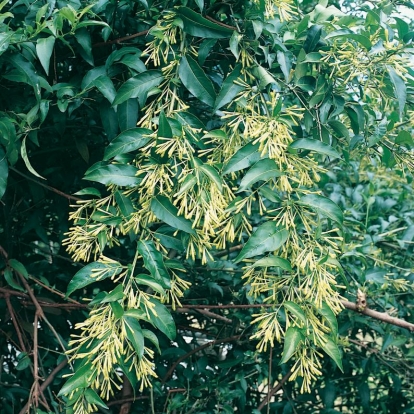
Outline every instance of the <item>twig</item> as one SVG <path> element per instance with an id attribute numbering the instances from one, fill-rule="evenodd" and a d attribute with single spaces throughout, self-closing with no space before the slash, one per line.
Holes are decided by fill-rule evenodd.
<path id="1" fill-rule="evenodd" d="M 229 25 L 226 24 L 213 18 L 209 16 L 205 16 L 205 18 L 223 27 L 236 31 L 238 31 L 238 29 L 236 27 Z"/>
<path id="2" fill-rule="evenodd" d="M 371 317 L 386 323 L 391 324 L 407 329 L 412 332 L 414 332 L 414 324 L 411 323 L 399 318 L 394 317 L 384 312 L 380 312 L 367 308 L 359 312 L 357 305 L 353 303 L 346 300 L 341 300 L 341 302 L 345 308 L 352 310 Z"/>
<path id="3" fill-rule="evenodd" d="M 82 199 L 65 193 L 55 188 L 45 184 L 21 172 L 15 168 L 13 167 L 9 167 L 10 169 L 11 170 L 23 177 L 47 189 L 50 191 L 54 192 L 59 195 L 71 201 L 81 201 Z"/>
<path id="4" fill-rule="evenodd" d="M 204 349 L 215 345 L 219 343 L 230 342 L 235 341 L 241 338 L 243 336 L 241 335 L 235 335 L 237 336 L 226 337 L 228 338 L 214 340 L 207 343 L 196 348 L 195 348 L 186 354 L 181 357 L 176 361 L 174 363 L 167 372 L 162 380 L 162 383 L 165 383 L 172 374 L 177 366 L 183 361 L 192 355 Z"/>
<path id="5" fill-rule="evenodd" d="M 149 399 L 149 396 L 135 396 L 137 397 L 133 397 L 123 398 L 109 402 L 106 405 L 109 407 L 115 405 L 123 404 L 126 402 L 133 402 L 137 400 L 144 399 Z"/>
<path id="6" fill-rule="evenodd" d="M 220 315 L 217 314 L 206 309 L 197 308 L 196 311 L 208 317 L 209 318 L 220 320 L 227 324 L 232 324 L 233 322 L 232 320 L 224 316 Z M 181 313 L 186 313 L 191 311 L 190 307 L 183 307 L 181 308 L 177 308 L 177 311 Z"/>
<path id="7" fill-rule="evenodd" d="M 67 365 L 68 361 L 66 359 L 61 362 L 61 363 L 57 365 L 54 369 L 45 380 L 40 387 L 40 392 L 43 392 L 51 383 L 55 377 L 58 372 L 59 372 Z M 28 411 L 30 404 L 29 400 L 24 407 L 22 409 L 19 414 L 23 414 L 28 412 Z"/>
<path id="8" fill-rule="evenodd" d="M 270 398 L 280 389 L 289 378 L 291 375 L 291 370 L 289 370 L 287 374 L 283 377 L 279 383 L 269 391 L 265 398 L 260 404 L 257 408 L 258 411 L 260 411 L 270 402 Z"/>
<path id="9" fill-rule="evenodd" d="M 40 389 L 39 385 L 39 381 L 38 352 L 38 324 L 39 312 L 36 310 L 34 319 L 33 346 L 33 361 L 34 373 L 33 371 L 34 378 L 32 398 L 37 409 L 39 402 Z"/>
<path id="10" fill-rule="evenodd" d="M 143 30 L 145 31 L 138 32 L 131 35 L 104 42 L 95 43 L 92 47 L 100 47 L 110 45 L 123 43 L 125 41 L 133 39 L 138 37 L 147 35 L 149 31 L 150 30 Z"/>
<path id="11" fill-rule="evenodd" d="M 15 313 L 10 300 L 10 294 L 6 294 L 4 295 L 6 303 L 6 304 L 16 332 L 19 341 L 20 347 L 23 352 L 27 353 L 27 350 L 24 343 L 20 328 L 17 322 Z"/>

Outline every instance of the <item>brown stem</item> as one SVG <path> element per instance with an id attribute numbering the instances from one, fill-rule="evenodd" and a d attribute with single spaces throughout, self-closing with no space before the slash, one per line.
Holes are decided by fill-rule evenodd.
<path id="1" fill-rule="evenodd" d="M 95 43 L 92 47 L 100 47 L 115 44 L 119 44 L 124 42 L 125 41 L 133 39 L 138 37 L 147 35 L 149 31 L 150 30 L 143 30 L 145 31 L 138 32 L 131 35 L 104 42 Z"/>
<path id="2" fill-rule="evenodd" d="M 204 315 L 209 318 L 220 320 L 227 324 L 232 324 L 233 322 L 232 320 L 226 317 L 215 313 L 205 309 L 198 309 L 197 307 L 196 311 Z M 190 307 L 183 307 L 181 308 L 177 308 L 178 313 L 186 313 L 191 311 Z"/>
<path id="3" fill-rule="evenodd" d="M 125 402 L 123 402 L 120 408 L 119 414 L 129 414 L 131 409 L 132 401 L 128 400 L 127 400 L 133 393 L 132 385 L 131 384 L 126 375 L 124 373 L 123 378 L 123 379 L 122 399 L 125 399 Z"/>
<path id="4" fill-rule="evenodd" d="M 38 325 L 39 313 L 40 312 L 36 311 L 34 319 L 33 346 L 33 355 L 34 379 L 33 388 L 32 399 L 34 402 L 36 408 L 39 404 L 39 396 L 40 394 L 39 383 L 38 350 Z"/>
<path id="5" fill-rule="evenodd" d="M 109 407 L 115 405 L 123 404 L 126 402 L 133 402 L 137 400 L 144 399 L 149 399 L 149 396 L 135 396 L 137 397 L 133 397 L 123 398 L 106 403 L 107 406 Z"/>
<path id="6" fill-rule="evenodd" d="M 214 340 L 207 343 L 196 348 L 195 348 L 186 354 L 181 357 L 176 361 L 174 363 L 165 375 L 163 379 L 162 378 L 162 383 L 165 383 L 172 374 L 177 366 L 183 361 L 192 355 L 204 349 L 215 345 L 219 343 L 229 342 L 238 340 L 243 336 L 241 335 L 235 335 L 237 336 L 226 337 L 228 338 Z"/>
<path id="7" fill-rule="evenodd" d="M 265 398 L 260 404 L 257 408 L 258 411 L 260 411 L 269 403 L 270 399 L 276 392 L 280 390 L 284 384 L 289 378 L 291 375 L 291 371 L 289 370 L 287 374 L 283 377 L 279 383 L 269 391 Z"/>
<path id="8" fill-rule="evenodd" d="M 55 188 L 45 184 L 21 172 L 15 168 L 13 167 L 9 167 L 11 170 L 23 177 L 47 189 L 50 191 L 54 192 L 59 195 L 71 201 L 81 201 L 82 199 L 65 193 Z"/>
<path id="9" fill-rule="evenodd" d="M 22 351 L 27 353 L 27 350 L 25 346 L 21 331 L 17 321 L 15 313 L 10 300 L 10 296 L 9 294 L 5 294 L 5 299 L 8 310 L 17 335 L 19 341 L 20 347 Z"/>
<path id="10" fill-rule="evenodd" d="M 226 24 L 213 18 L 209 16 L 205 16 L 205 18 L 223 27 L 236 31 L 238 31 L 236 27 L 229 25 Z"/>
<path id="11" fill-rule="evenodd" d="M 341 302 L 345 308 L 355 311 L 386 323 L 395 325 L 414 332 L 414 324 L 411 323 L 399 318 L 394 317 L 384 312 L 380 312 L 367 308 L 366 308 L 361 311 L 358 310 L 357 304 L 350 302 L 346 300 L 342 300 Z"/>
<path id="12" fill-rule="evenodd" d="M 43 392 L 51 383 L 59 371 L 60 372 L 67 364 L 69 362 L 65 359 L 58 365 L 54 368 L 54 369 L 45 380 L 40 387 L 40 392 Z M 24 407 L 22 409 L 19 414 L 26 414 L 30 406 L 30 402 L 28 401 Z"/>

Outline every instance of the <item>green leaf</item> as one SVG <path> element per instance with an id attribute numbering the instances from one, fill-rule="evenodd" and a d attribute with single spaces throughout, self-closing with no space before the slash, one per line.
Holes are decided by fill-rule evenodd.
<path id="1" fill-rule="evenodd" d="M 134 77 L 128 80 L 120 87 L 112 104 L 117 105 L 129 99 L 134 98 L 139 98 L 139 102 L 141 107 L 143 107 L 145 103 L 147 96 L 148 92 L 153 88 L 157 87 L 163 81 L 164 77 L 160 70 L 148 70 L 148 71 L 141 73 Z"/>
<path id="2" fill-rule="evenodd" d="M 341 226 L 343 222 L 343 213 L 339 206 L 332 201 L 326 197 L 314 194 L 308 194 L 300 198 L 298 204 L 306 206 L 311 208 L 315 210 L 319 214 L 323 216 L 327 217 L 334 221 Z"/>
<path id="3" fill-rule="evenodd" d="M 53 52 L 55 41 L 55 36 L 50 36 L 50 37 L 38 39 L 36 45 L 36 52 L 41 64 L 47 75 L 49 75 L 49 71 L 50 59 Z"/>
<path id="4" fill-rule="evenodd" d="M 4 271 L 4 277 L 9 286 L 17 290 L 25 292 L 25 289 L 21 287 L 13 277 L 12 271 L 8 268 L 7 267 Z"/>
<path id="5" fill-rule="evenodd" d="M 140 325 L 137 319 L 132 317 L 124 316 L 123 319 L 125 324 L 125 328 L 127 333 L 127 337 L 133 346 L 134 349 L 137 354 L 138 358 L 141 359 L 144 353 L 144 336 Z"/>
<path id="6" fill-rule="evenodd" d="M 246 243 L 241 251 L 235 260 L 236 264 L 244 259 L 256 256 L 269 251 L 274 251 L 280 248 L 286 241 L 289 235 L 287 230 L 278 228 L 275 222 L 271 221 L 268 221 L 259 226 Z"/>
<path id="7" fill-rule="evenodd" d="M 340 154 L 331 146 L 321 141 L 314 139 L 308 139 L 302 138 L 304 139 L 299 139 L 293 142 L 289 145 L 288 149 L 302 149 L 316 152 L 334 158 L 341 158 Z"/>
<path id="8" fill-rule="evenodd" d="M 82 48 L 78 49 L 79 53 L 86 62 L 92 66 L 94 66 L 94 61 L 92 52 L 92 48 L 91 37 L 89 32 L 86 27 L 81 27 L 80 25 L 80 27 L 75 33 L 75 38 L 78 43 L 81 47 Z"/>
<path id="9" fill-rule="evenodd" d="M 5 192 L 7 187 L 8 171 L 9 171 L 8 164 L 4 150 L 0 147 L 0 201 L 3 196 Z"/>
<path id="10" fill-rule="evenodd" d="M 234 98 L 241 92 L 244 90 L 244 87 L 235 83 L 236 80 L 239 79 L 241 71 L 241 65 L 238 64 L 232 72 L 227 76 L 222 85 L 219 93 L 215 101 L 214 108 L 214 112 L 226 105 L 233 102 Z"/>
<path id="11" fill-rule="evenodd" d="M 41 90 L 39 81 L 39 77 L 36 73 L 36 71 L 32 63 L 28 61 L 21 54 L 17 53 L 8 56 L 8 60 L 14 65 L 18 72 L 20 72 L 27 79 L 27 83 L 33 87 L 36 98 L 40 101 L 40 92 Z"/>
<path id="12" fill-rule="evenodd" d="M 290 74 L 292 67 L 292 53 L 290 52 L 284 52 L 279 50 L 278 52 L 277 50 L 277 60 L 279 64 L 286 81 L 287 82 L 288 82 L 290 78 Z"/>
<path id="13" fill-rule="evenodd" d="M 304 340 L 304 336 L 299 328 L 290 326 L 286 332 L 284 340 L 284 347 L 281 360 L 279 364 L 285 363 L 291 358 L 298 348 L 299 344 Z"/>
<path id="14" fill-rule="evenodd" d="M 159 342 L 157 336 L 151 331 L 147 329 L 142 329 L 142 334 L 143 332 L 144 337 L 154 344 L 159 353 L 161 354 L 161 350 L 159 346 Z"/>
<path id="15" fill-rule="evenodd" d="M 176 336 L 176 328 L 174 320 L 171 314 L 165 306 L 155 299 L 149 299 L 155 305 L 150 314 L 150 322 L 163 333 L 171 340 L 174 340 Z"/>
<path id="16" fill-rule="evenodd" d="M 144 146 L 150 142 L 152 138 L 148 136 L 152 134 L 152 131 L 148 129 L 144 128 L 132 128 L 121 133 L 115 138 L 111 142 L 105 150 L 103 159 L 108 160 L 118 155 L 131 152 L 136 150 Z"/>
<path id="17" fill-rule="evenodd" d="M 138 169 L 132 165 L 120 164 L 110 164 L 104 165 L 100 164 L 98 168 L 91 169 L 93 168 L 93 166 L 86 171 L 84 179 L 91 181 L 95 181 L 107 185 L 130 186 L 134 186 L 138 185 L 141 181 L 141 179 L 137 177 Z"/>
<path id="18" fill-rule="evenodd" d="M 121 284 L 119 284 L 101 300 L 101 303 L 109 303 L 121 300 L 124 298 L 125 294 L 124 295 L 123 285 Z"/>
<path id="19" fill-rule="evenodd" d="M 112 81 L 109 77 L 105 75 L 101 75 L 92 82 L 89 86 L 93 87 L 93 86 L 97 88 L 102 94 L 111 103 L 111 105 L 114 100 L 116 95 L 116 91 Z"/>
<path id="20" fill-rule="evenodd" d="M 223 170 L 223 174 L 228 174 L 232 172 L 236 172 L 249 167 L 257 162 L 262 159 L 259 150 L 259 144 L 249 143 L 237 151 L 235 153 L 226 164 Z"/>
<path id="21" fill-rule="evenodd" d="M 124 309 L 123 307 L 119 302 L 115 301 L 110 301 L 109 303 L 112 310 L 116 319 L 118 320 L 119 319 L 124 315 Z M 101 304 L 103 302 L 102 300 Z"/>
<path id="22" fill-rule="evenodd" d="M 209 180 L 215 184 L 219 190 L 221 192 L 223 188 L 222 181 L 222 180 L 219 174 L 215 168 L 207 164 L 203 164 L 201 160 L 194 158 L 194 162 L 197 168 L 198 169 L 203 172 L 204 175 L 207 176 Z"/>
<path id="23" fill-rule="evenodd" d="M 259 88 L 260 90 L 266 87 L 267 85 L 272 84 L 277 84 L 276 80 L 275 79 L 266 69 L 259 65 L 255 67 L 254 67 L 252 71 L 252 74 L 256 77 L 259 82 Z"/>
<path id="24" fill-rule="evenodd" d="M 31 173 L 36 176 L 42 179 L 46 179 L 45 178 L 36 172 L 32 166 L 29 160 L 27 153 L 26 144 L 27 136 L 25 136 L 22 142 L 21 149 L 21 155 L 26 166 Z"/>
<path id="25" fill-rule="evenodd" d="M 138 99 L 132 98 L 120 103 L 117 107 L 117 116 L 120 129 L 122 131 L 128 130 L 136 127 L 138 119 L 139 108 Z"/>
<path id="26" fill-rule="evenodd" d="M 340 137 L 344 137 L 348 139 L 349 137 L 349 131 L 347 127 L 341 122 L 336 120 L 332 120 L 330 121 L 329 122 L 329 126 L 335 131 L 337 136 Z"/>
<path id="27" fill-rule="evenodd" d="M 387 66 L 388 72 L 391 80 L 394 87 L 395 97 L 397 98 L 398 102 L 400 119 L 402 120 L 407 96 L 407 88 L 406 84 L 402 78 L 396 73 L 395 69 L 390 66 Z"/>
<path id="28" fill-rule="evenodd" d="M 306 325 L 307 321 L 305 313 L 303 311 L 300 306 L 293 302 L 289 301 L 286 301 L 282 303 L 286 310 L 287 310 L 303 322 L 304 325 Z"/>
<path id="29" fill-rule="evenodd" d="M 227 38 L 231 36 L 233 32 L 233 30 L 217 24 L 203 17 L 199 14 L 187 7 L 177 7 L 177 15 L 182 19 L 184 27 L 184 31 L 189 34 L 196 37 L 207 38 L 212 38 L 216 39 L 223 38 Z"/>
<path id="30" fill-rule="evenodd" d="M 328 34 L 325 38 L 326 39 L 341 38 L 347 39 L 345 40 L 351 39 L 355 40 L 367 50 L 371 50 L 372 44 L 368 37 L 353 32 L 349 29 L 339 29 L 341 30 L 334 31 Z"/>
<path id="31" fill-rule="evenodd" d="M 328 306 L 326 302 L 322 302 L 322 307 L 318 309 L 319 314 L 326 320 L 331 330 L 333 337 L 336 337 L 338 333 L 338 326 L 337 319 L 334 313 L 330 307 Z"/>
<path id="32" fill-rule="evenodd" d="M 23 276 L 24 276 L 25 280 L 29 278 L 29 275 L 25 267 L 22 263 L 15 259 L 10 259 L 9 262 L 8 261 L 10 267 L 12 268 L 18 273 Z"/>
<path id="33" fill-rule="evenodd" d="M 305 40 L 303 48 L 307 54 L 313 51 L 316 47 L 321 37 L 322 30 L 322 26 L 318 25 L 312 25 L 308 31 L 307 36 Z"/>
<path id="34" fill-rule="evenodd" d="M 92 367 L 92 363 L 87 363 L 80 368 L 76 370 L 72 376 L 67 381 L 61 389 L 57 396 L 68 395 L 73 391 L 77 389 L 81 389 L 86 388 L 91 384 L 93 380 L 96 375 L 96 369 Z"/>
<path id="35" fill-rule="evenodd" d="M 87 388 L 84 393 L 86 400 L 89 404 L 93 404 L 97 406 L 105 409 L 109 409 L 109 408 L 94 390 L 90 388 Z"/>
<path id="36" fill-rule="evenodd" d="M 172 204 L 168 198 L 164 196 L 159 195 L 152 199 L 151 204 L 151 209 L 154 214 L 158 219 L 175 228 L 183 231 L 187 233 L 194 234 L 196 233 L 192 226 L 192 222 L 184 217 L 178 215 L 178 209 Z"/>
<path id="37" fill-rule="evenodd" d="M 283 258 L 276 256 L 270 256 L 260 259 L 253 264 L 252 267 L 279 267 L 284 270 L 287 271 L 292 271 L 291 263 L 287 260 Z"/>
<path id="38" fill-rule="evenodd" d="M 234 31 L 230 39 L 229 44 L 230 50 L 233 54 L 235 56 L 236 60 L 239 60 L 240 51 L 239 49 L 239 45 L 240 41 L 243 37 L 244 36 L 238 33 L 239 32 Z"/>
<path id="39" fill-rule="evenodd" d="M 180 79 L 189 92 L 198 99 L 211 107 L 215 106 L 216 94 L 212 83 L 203 70 L 194 59 L 189 56 L 183 56 L 181 59 L 178 71 Z"/>
<path id="40" fill-rule="evenodd" d="M 278 168 L 278 166 L 274 160 L 270 159 L 263 159 L 252 166 L 245 175 L 241 181 L 239 189 L 236 191 L 239 192 L 244 191 L 249 188 L 254 184 L 259 181 L 264 181 L 281 176 L 282 174 Z"/>
<path id="41" fill-rule="evenodd" d="M 150 287 L 153 290 L 161 295 L 165 295 L 166 293 L 162 285 L 150 276 L 145 274 L 139 274 L 134 278 L 137 283 L 140 284 Z"/>
<path id="42" fill-rule="evenodd" d="M 76 273 L 68 285 L 66 296 L 67 297 L 76 290 L 80 289 L 89 285 L 93 283 L 119 274 L 122 270 L 122 266 L 117 263 L 110 263 L 106 264 L 99 262 L 92 262 L 84 267 Z"/>
<path id="43" fill-rule="evenodd" d="M 152 241 L 140 240 L 137 245 L 137 249 L 143 258 L 145 267 L 151 274 L 158 283 L 160 283 L 163 288 L 167 289 L 171 289 L 170 276 L 166 267 L 165 266 L 162 254 L 158 251 Z"/>
<path id="44" fill-rule="evenodd" d="M 341 354 L 339 349 L 337 345 L 334 340 L 330 337 L 326 335 L 324 337 L 325 342 L 320 343 L 322 349 L 332 358 L 341 371 L 341 372 L 345 372 L 343 370 Z"/>
<path id="45" fill-rule="evenodd" d="M 158 131 L 157 136 L 163 138 L 173 138 L 173 132 L 170 124 L 163 110 L 162 110 L 160 114 L 159 119 Z"/>

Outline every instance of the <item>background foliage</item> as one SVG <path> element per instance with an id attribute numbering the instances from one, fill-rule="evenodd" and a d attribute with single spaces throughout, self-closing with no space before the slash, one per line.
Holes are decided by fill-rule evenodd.
<path id="1" fill-rule="evenodd" d="M 414 127 L 412 49 L 414 30 L 405 12 L 413 5 L 408 2 L 335 3 L 304 1 L 107 1 L 5 1 L 0 4 L 0 169 L 2 278 L 0 283 L 1 345 L 0 410 L 5 413 L 32 412 L 231 413 L 384 412 L 413 413 L 412 366 L 413 357 L 412 316 L 414 209 L 412 181 Z M 404 329 L 363 315 L 366 306 L 407 322 Z M 344 299 L 356 304 L 358 310 L 341 310 Z"/>

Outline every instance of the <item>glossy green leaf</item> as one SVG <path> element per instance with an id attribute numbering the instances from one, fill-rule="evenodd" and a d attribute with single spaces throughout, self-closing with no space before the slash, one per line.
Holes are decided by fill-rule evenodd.
<path id="1" fill-rule="evenodd" d="M 95 282 L 118 275 L 122 270 L 121 265 L 116 263 L 110 263 L 106 264 L 99 262 L 93 262 L 85 266 L 75 274 L 71 281 L 69 282 L 66 294 L 67 297 L 76 290 L 80 289 L 89 285 Z M 99 274 L 99 278 L 95 277 Z"/>
<path id="2" fill-rule="evenodd" d="M 53 52 L 55 41 L 55 36 L 50 36 L 45 38 L 38 38 L 36 45 L 36 51 L 41 64 L 47 75 L 49 75 L 49 71 L 50 59 Z"/>
<path id="3" fill-rule="evenodd" d="M 124 316 L 124 309 L 122 305 L 117 301 L 110 301 L 109 303 L 112 310 L 116 319 L 118 320 L 119 319 Z M 103 302 L 102 300 L 101 304 Z"/>
<path id="4" fill-rule="evenodd" d="M 338 324 L 336 316 L 332 310 L 328 305 L 326 302 L 322 302 L 322 307 L 318 309 L 319 314 L 325 319 L 329 326 L 331 330 L 333 337 L 336 337 L 338 333 Z"/>
<path id="5" fill-rule="evenodd" d="M 160 220 L 176 229 L 181 230 L 187 233 L 195 234 L 195 231 L 192 227 L 192 222 L 184 217 L 178 215 L 178 209 L 172 204 L 168 198 L 164 196 L 158 195 L 152 199 L 151 204 L 151 209 L 155 216 Z"/>
<path id="6" fill-rule="evenodd" d="M 315 210 L 319 214 L 332 220 L 342 227 L 343 219 L 343 213 L 339 206 L 332 201 L 326 197 L 314 194 L 307 194 L 301 198 L 297 203 L 311 208 Z"/>
<path id="7" fill-rule="evenodd" d="M 389 66 L 388 65 L 387 69 L 394 88 L 395 96 L 398 101 L 398 105 L 399 109 L 400 119 L 402 119 L 406 102 L 407 96 L 407 88 L 406 84 L 403 79 L 399 76 L 393 67 Z"/>
<path id="8" fill-rule="evenodd" d="M 148 129 L 144 128 L 132 128 L 121 133 L 113 140 L 111 142 L 105 150 L 103 159 L 108 160 L 118 155 L 131 152 L 136 150 L 144 146 L 150 142 L 152 138 L 150 138 L 152 131 Z"/>
<path id="9" fill-rule="evenodd" d="M 284 347 L 280 364 L 286 363 L 294 354 L 297 350 L 301 342 L 305 339 L 304 336 L 299 328 L 291 326 L 287 329 L 284 340 Z"/>
<path id="10" fill-rule="evenodd" d="M 211 107 L 215 106 L 216 94 L 212 83 L 203 70 L 194 59 L 189 56 L 183 56 L 181 59 L 178 72 L 180 79 L 185 87 L 187 88 L 192 95 Z"/>
<path id="11" fill-rule="evenodd" d="M 120 103 L 117 107 L 117 116 L 120 130 L 123 131 L 135 128 L 137 124 L 138 118 L 139 109 L 138 98 L 132 98 Z"/>
<path id="12" fill-rule="evenodd" d="M 276 256 L 270 256 L 260 259 L 253 264 L 252 267 L 278 267 L 286 271 L 292 271 L 291 263 L 286 259 Z"/>
<path id="13" fill-rule="evenodd" d="M 355 40 L 367 50 L 371 49 L 372 45 L 368 37 L 353 32 L 349 29 L 339 29 L 341 30 L 334 31 L 328 34 L 325 38 L 326 39 L 343 38 L 348 40 L 349 39 Z"/>
<path id="14" fill-rule="evenodd" d="M 257 162 L 262 158 L 259 151 L 259 144 L 249 143 L 237 151 L 235 153 L 226 164 L 223 170 L 223 174 L 228 174 L 232 172 L 236 172 L 249 167 Z"/>
<path id="15" fill-rule="evenodd" d="M 20 286 L 14 278 L 12 273 L 11 269 L 7 268 L 4 271 L 4 277 L 6 281 L 9 286 L 16 290 L 23 291 L 24 293 L 25 289 Z"/>
<path id="16" fill-rule="evenodd" d="M 140 325 L 137 319 L 132 317 L 124 316 L 123 319 L 124 322 L 128 340 L 132 345 L 139 359 L 141 359 L 144 353 L 144 336 Z"/>
<path id="17" fill-rule="evenodd" d="M 289 52 L 277 51 L 277 60 L 279 64 L 286 81 L 287 82 L 288 82 L 290 78 L 290 74 L 292 67 L 292 62 L 293 54 Z"/>
<path id="18" fill-rule="evenodd" d="M 160 70 L 149 70 L 148 71 L 141 73 L 134 77 L 126 81 L 119 89 L 113 102 L 113 105 L 117 105 L 129 99 L 134 98 L 139 98 L 140 105 L 143 107 L 145 103 L 147 96 L 148 92 L 153 88 L 157 87 L 162 82 L 164 78 Z"/>
<path id="19" fill-rule="evenodd" d="M 322 26 L 318 25 L 314 25 L 309 28 L 306 39 L 305 40 L 303 48 L 307 54 L 315 50 L 316 47 L 321 37 L 322 30 Z"/>
<path id="20" fill-rule="evenodd" d="M 278 228 L 274 221 L 268 221 L 259 226 L 256 231 L 252 234 L 235 260 L 235 264 L 247 258 L 254 257 L 263 253 L 279 249 L 286 241 L 289 235 L 288 230 Z"/>
<path id="21" fill-rule="evenodd" d="M 165 266 L 162 254 L 157 250 L 153 242 L 145 240 L 140 240 L 137 245 L 137 249 L 143 258 L 145 267 L 151 274 L 156 281 L 161 284 L 162 287 L 167 289 L 171 288 L 170 276 L 166 267 Z"/>
<path id="22" fill-rule="evenodd" d="M 203 164 L 202 161 L 201 161 L 197 159 L 198 162 L 196 164 L 198 169 L 212 182 L 216 185 L 220 192 L 223 190 L 222 180 L 219 174 L 216 169 L 212 166 L 207 164 Z"/>
<path id="23" fill-rule="evenodd" d="M 45 180 L 47 178 L 45 178 L 35 171 L 35 170 L 32 166 L 28 157 L 26 145 L 27 140 L 27 136 L 25 136 L 22 142 L 21 149 L 21 155 L 24 162 L 28 170 L 34 175 L 40 178 Z"/>
<path id="24" fill-rule="evenodd" d="M 267 181 L 274 178 L 281 176 L 282 174 L 280 171 L 278 166 L 274 160 L 270 159 L 263 159 L 252 166 L 241 180 L 240 186 L 237 192 L 245 191 L 246 190 L 259 181 Z"/>
<path id="25" fill-rule="evenodd" d="M 160 348 L 158 339 L 156 335 L 151 331 L 147 329 L 142 329 L 142 333 L 144 336 L 144 338 L 148 339 L 156 348 L 161 355 L 161 350 Z"/>
<path id="26" fill-rule="evenodd" d="M 342 359 L 340 351 L 337 344 L 335 342 L 332 338 L 326 335 L 324 337 L 325 343 L 321 343 L 321 347 L 334 361 L 341 371 L 342 372 L 343 372 Z"/>
<path id="27" fill-rule="evenodd" d="M 86 171 L 84 179 L 86 180 L 98 182 L 107 185 L 111 185 L 124 186 L 126 187 L 139 185 L 141 179 L 137 177 L 138 169 L 132 165 L 120 164 L 108 164 L 106 165 L 100 165 L 99 168 L 94 169 L 90 169 Z"/>
<path id="28" fill-rule="evenodd" d="M 10 259 L 8 262 L 9 266 L 18 273 L 23 276 L 24 276 L 25 280 L 29 278 L 29 275 L 25 266 L 19 261 L 15 259 Z"/>
<path id="29" fill-rule="evenodd" d="M 92 52 L 92 45 L 90 33 L 86 28 L 87 27 L 80 27 L 75 33 L 75 38 L 79 45 L 80 45 L 80 49 L 78 49 L 79 53 L 86 62 L 92 66 L 94 66 L 94 60 Z"/>
<path id="30" fill-rule="evenodd" d="M 96 369 L 92 367 L 92 363 L 87 363 L 80 368 L 75 371 L 73 375 L 69 378 L 59 392 L 57 396 L 68 395 L 77 389 L 83 389 L 89 387 L 93 380 L 96 375 Z"/>
<path id="31" fill-rule="evenodd" d="M 99 396 L 92 388 L 87 388 L 84 393 L 86 401 L 90 404 L 93 404 L 100 408 L 109 409 L 109 408 Z"/>
<path id="32" fill-rule="evenodd" d="M 237 65 L 233 71 L 227 76 L 222 85 L 219 93 L 215 101 L 214 107 L 214 111 L 215 111 L 228 104 L 233 102 L 234 98 L 244 90 L 244 87 L 234 82 L 240 77 L 241 69 L 241 65 Z"/>
<path id="33" fill-rule="evenodd" d="M 162 285 L 149 275 L 143 274 L 139 274 L 134 278 L 136 282 L 136 283 L 150 287 L 153 290 L 159 294 L 164 296 L 166 293 Z"/>
<path id="34" fill-rule="evenodd" d="M 212 38 L 216 39 L 223 38 L 227 38 L 231 36 L 234 30 L 222 26 L 210 21 L 194 11 L 187 7 L 177 7 L 177 15 L 182 19 L 184 26 L 184 31 L 191 35 L 196 37 L 207 38 Z"/>
<path id="35" fill-rule="evenodd" d="M 164 111 L 161 111 L 159 118 L 158 132 L 157 135 L 160 138 L 172 138 L 173 136 L 173 132 L 170 124 L 166 116 L 165 115 Z"/>
<path id="36" fill-rule="evenodd" d="M 151 302 L 155 305 L 151 313 L 150 311 L 150 322 L 163 333 L 171 340 L 174 340 L 176 336 L 176 328 L 174 320 L 171 314 L 165 306 L 155 299 L 151 299 Z"/>
<path id="37" fill-rule="evenodd" d="M 331 146 L 321 141 L 314 139 L 308 139 L 302 138 L 304 139 L 299 139 L 291 143 L 288 148 L 291 149 L 300 149 L 312 151 L 334 158 L 341 158 L 340 154 Z"/>
<path id="38" fill-rule="evenodd" d="M 4 150 L 0 147 L 0 201 L 3 196 L 7 188 L 8 173 L 9 171 L 8 164 Z"/>
<path id="39" fill-rule="evenodd" d="M 116 91 L 112 81 L 109 77 L 105 75 L 101 75 L 92 82 L 91 82 L 90 86 L 93 86 L 97 88 L 102 94 L 111 103 L 114 101 L 116 95 Z"/>
<path id="40" fill-rule="evenodd" d="M 305 314 L 300 306 L 293 302 L 289 301 L 286 301 L 282 303 L 286 310 L 287 310 L 292 314 L 302 321 L 305 326 L 307 322 L 306 314 L 305 316 Z"/>
<path id="41" fill-rule="evenodd" d="M 123 299 L 125 295 L 124 293 L 123 286 L 124 285 L 120 284 L 118 285 L 101 300 L 101 303 L 108 303 L 118 301 Z"/>

